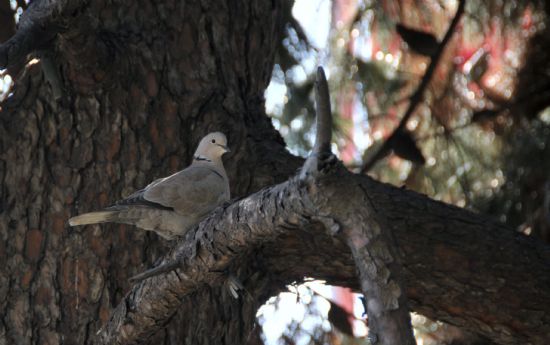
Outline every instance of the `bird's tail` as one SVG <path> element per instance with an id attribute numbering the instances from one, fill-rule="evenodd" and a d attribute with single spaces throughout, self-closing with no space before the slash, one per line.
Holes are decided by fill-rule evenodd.
<path id="1" fill-rule="evenodd" d="M 69 225 L 72 226 L 92 224 L 111 222 L 116 221 L 118 217 L 117 218 L 118 211 L 97 211 L 83 214 L 73 217 L 69 219 Z"/>

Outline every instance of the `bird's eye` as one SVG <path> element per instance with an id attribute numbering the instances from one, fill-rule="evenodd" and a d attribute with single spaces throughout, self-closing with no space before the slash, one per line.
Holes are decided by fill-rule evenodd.
<path id="1" fill-rule="evenodd" d="M 212 141 L 212 143 L 216 143 L 215 139 L 212 139 L 211 143 Z"/>

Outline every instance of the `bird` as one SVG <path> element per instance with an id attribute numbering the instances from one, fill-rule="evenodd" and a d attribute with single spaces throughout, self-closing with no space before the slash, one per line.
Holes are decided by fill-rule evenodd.
<path id="1" fill-rule="evenodd" d="M 127 197 L 102 210 L 79 215 L 69 219 L 70 226 L 104 223 L 108 222 L 130 224 L 142 229 L 156 232 L 160 236 L 168 240 L 172 240 L 184 234 L 217 207 L 230 199 L 229 181 L 221 158 L 224 154 L 230 152 L 225 134 L 218 132 L 213 132 L 205 136 L 200 142 L 194 154 L 192 163 L 186 168 L 170 176 L 155 180 L 144 188 L 135 192 Z"/>

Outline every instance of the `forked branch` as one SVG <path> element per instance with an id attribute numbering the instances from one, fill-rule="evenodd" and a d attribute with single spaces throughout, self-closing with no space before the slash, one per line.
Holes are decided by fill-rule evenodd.
<path id="1" fill-rule="evenodd" d="M 162 275 L 151 276 L 133 287 L 116 308 L 96 339 L 97 344 L 125 344 L 144 343 L 165 324 L 193 292 L 208 286 L 220 286 L 225 280 L 224 272 L 235 262 L 252 270 L 257 268 L 254 257 L 248 259 L 247 253 L 261 249 L 264 263 L 279 284 L 290 283 L 304 276 L 325 279 L 329 282 L 358 289 L 357 277 L 362 291 L 366 294 L 370 336 L 375 344 L 413 344 L 406 294 L 410 297 L 412 308 L 429 317 L 461 325 L 503 344 L 513 344 L 524 340 L 537 345 L 545 344 L 550 327 L 550 296 L 547 292 L 550 274 L 547 248 L 498 224 L 465 210 L 431 200 L 425 196 L 379 183 L 366 176 L 352 174 L 332 159 L 328 156 L 308 168 L 320 169 L 278 185 L 267 188 L 216 211 L 183 238 L 165 258 L 165 263 L 179 262 L 176 270 L 164 270 Z M 525 296 L 537 301 L 537 306 L 517 304 Z M 296 234 L 305 234 L 314 241 L 300 241 Z M 304 256 L 290 263 L 288 257 L 295 257 L 297 252 Z M 467 291 L 456 298 L 448 298 L 457 291 Z M 310 260 L 320 254 L 323 260 Z M 404 254 L 401 267 L 400 252 Z"/>
<path id="2" fill-rule="evenodd" d="M 327 81 L 323 70 L 320 66 L 317 73 L 316 91 L 317 109 L 317 134 L 313 152 L 305 162 L 300 179 L 292 179 L 286 183 L 263 191 L 269 195 L 276 193 L 277 207 L 268 207 L 272 201 L 259 193 L 217 212 L 226 213 L 228 217 L 218 218 L 218 224 L 213 223 L 214 217 L 201 223 L 196 233 L 190 232 L 184 241 L 178 245 L 160 266 L 135 277 L 135 281 L 141 281 L 126 298 L 138 299 L 141 303 L 130 311 L 123 307 L 117 309 L 106 326 L 100 333 L 101 343 L 128 343 L 146 337 L 156 325 L 150 321 L 169 316 L 174 312 L 168 306 L 205 284 L 216 284 L 216 279 L 209 273 L 226 269 L 233 258 L 291 228 L 306 228 L 315 223 L 322 223 L 329 234 L 341 236 L 351 249 L 364 293 L 368 291 L 367 300 L 367 310 L 371 326 L 370 336 L 374 344 L 414 344 L 402 278 L 400 262 L 389 231 L 381 215 L 376 215 L 363 190 L 355 188 L 345 193 L 332 191 L 336 180 L 343 179 L 349 180 L 352 174 L 337 163 L 330 150 L 332 120 Z M 227 235 L 215 230 L 221 223 L 234 221 L 235 214 L 242 216 L 242 208 L 250 204 L 252 198 L 254 205 L 267 204 L 266 209 L 277 213 L 262 217 L 262 221 L 250 224 L 250 220 Z M 359 200 L 363 198 L 363 207 L 350 214 L 346 204 L 349 197 Z M 135 327 L 136 323 L 141 325 L 138 331 Z M 220 228 L 228 229 L 228 223 Z M 175 274 L 164 274 L 175 271 Z"/>

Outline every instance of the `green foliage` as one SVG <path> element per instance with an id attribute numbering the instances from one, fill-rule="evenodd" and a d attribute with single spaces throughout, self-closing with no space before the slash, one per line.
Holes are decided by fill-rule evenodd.
<path id="1" fill-rule="evenodd" d="M 493 198 L 486 198 L 478 200 L 476 206 L 483 212 L 493 215 L 522 232 L 537 236 L 547 241 L 550 239 L 550 124 L 537 118 L 526 127 L 514 128 L 506 135 L 507 144 L 504 153 L 503 166 L 505 182 L 496 192 Z"/>
<path id="2" fill-rule="evenodd" d="M 422 101 L 400 135 L 394 136 L 381 160 L 369 173 L 378 179 L 424 193 L 434 198 L 492 215 L 523 233 L 537 236 L 550 244 L 550 114 L 548 98 L 550 79 L 547 72 L 550 65 L 550 31 L 544 1 L 486 1 L 468 1 L 461 24 L 445 51 Z M 279 113 L 272 115 L 289 146 L 296 152 L 306 155 L 311 148 L 314 122 L 313 84 L 315 64 L 323 64 L 329 73 L 335 131 L 333 139 L 336 154 L 348 157 L 344 163 L 352 170 L 357 171 L 380 149 L 397 126 L 430 61 L 430 56 L 447 29 L 456 8 L 457 1 L 420 2 L 384 1 L 360 1 L 357 10 L 348 22 L 332 23 L 326 52 L 313 49 L 295 19 L 288 25 L 287 36 L 281 45 L 277 60 L 280 70 L 278 79 L 286 85 L 286 102 Z M 417 327 L 418 334 L 429 338 L 438 332 L 451 332 L 449 327 L 428 320 Z M 325 334 L 319 333 L 318 343 L 329 343 Z M 332 9 L 342 6 L 345 2 L 333 0 Z M 350 159 L 349 151 L 354 149 L 357 154 Z"/>

